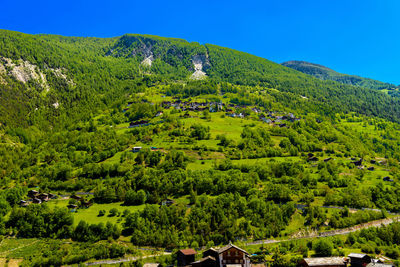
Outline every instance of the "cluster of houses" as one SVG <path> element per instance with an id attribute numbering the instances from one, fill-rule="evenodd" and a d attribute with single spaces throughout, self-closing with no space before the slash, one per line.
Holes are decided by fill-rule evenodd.
<path id="1" fill-rule="evenodd" d="M 39 193 L 38 191 L 34 190 L 29 190 L 28 193 L 28 200 L 20 200 L 19 204 L 21 205 L 19 206 L 25 207 L 31 204 L 31 203 L 36 204 L 41 204 L 41 203 L 49 201 L 51 199 L 56 199 L 57 197 L 57 195 L 50 193 Z"/>
<path id="2" fill-rule="evenodd" d="M 220 102 L 194 102 L 186 101 L 177 100 L 173 101 L 165 101 L 161 102 L 161 108 L 167 109 L 171 107 L 179 110 L 186 111 L 203 111 L 208 110 L 209 112 L 213 112 L 224 111 L 226 116 L 236 118 L 245 118 L 246 114 L 236 111 L 238 110 L 248 108 L 248 106 L 244 105 L 227 104 Z M 301 120 L 292 113 L 281 113 L 270 111 L 265 114 L 261 114 L 259 117 L 260 120 L 266 123 L 283 127 L 287 127 L 286 122 L 292 122 Z M 147 120 L 140 120 L 138 121 L 130 122 L 129 128 L 139 127 L 151 125 L 151 123 Z M 250 109 L 257 114 L 262 112 L 262 110 L 256 107 Z M 159 117 L 163 115 L 163 111 L 160 111 L 154 116 Z M 127 108 L 133 103 L 129 102 L 127 107 L 122 111 L 125 112 L 129 109 Z"/>
<path id="3" fill-rule="evenodd" d="M 251 257 L 247 251 L 230 243 L 226 246 L 218 249 L 211 248 L 206 250 L 202 253 L 201 259 L 195 260 L 197 252 L 192 249 L 183 249 L 178 251 L 176 255 L 178 267 L 190 266 L 191 267 L 242 267 L 259 266 L 261 265 L 251 263 Z M 394 267 L 392 263 L 387 263 L 390 259 L 383 257 L 376 259 L 370 257 L 369 255 L 360 253 L 351 253 L 346 257 L 328 257 L 306 258 L 302 259 L 298 264 L 299 267 L 349 267 Z"/>
<path id="4" fill-rule="evenodd" d="M 267 115 L 262 114 L 259 116 L 260 120 L 266 123 L 271 124 L 278 125 L 281 127 L 286 127 L 286 124 L 283 122 L 291 122 L 300 121 L 300 118 L 298 118 L 292 113 L 288 113 L 283 115 L 279 115 L 275 112 L 269 112 L 265 114 Z"/>
<path id="5" fill-rule="evenodd" d="M 209 112 L 211 112 L 224 111 L 222 110 L 228 111 L 225 104 L 221 102 L 193 102 L 177 100 L 173 102 L 171 101 L 163 101 L 161 104 L 162 107 L 167 109 L 168 108 L 172 107 L 183 111 L 202 111 L 209 110 Z M 227 105 L 232 108 L 236 106 L 232 104 L 231 104 Z"/>
<path id="6" fill-rule="evenodd" d="M 28 196 L 28 200 L 20 200 L 19 205 L 22 207 L 26 207 L 30 205 L 31 204 L 41 204 L 48 201 L 53 199 L 57 199 L 59 197 L 55 194 L 49 193 L 39 193 L 39 191 L 35 190 L 29 190 L 27 196 Z M 69 197 L 76 200 L 80 203 L 80 207 L 86 208 L 90 207 L 93 203 L 91 201 L 87 201 L 82 197 L 77 195 L 73 195 Z M 70 209 L 77 209 L 79 205 L 73 204 L 69 204 L 66 206 Z"/>

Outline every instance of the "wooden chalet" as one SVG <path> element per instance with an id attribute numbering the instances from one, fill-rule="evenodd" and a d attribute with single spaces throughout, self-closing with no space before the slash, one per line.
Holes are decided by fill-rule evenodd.
<path id="1" fill-rule="evenodd" d="M 81 207 L 88 208 L 94 204 L 90 201 L 86 201 L 83 199 L 81 199 Z"/>
<path id="2" fill-rule="evenodd" d="M 133 147 L 132 152 L 139 152 L 142 148 L 143 147 Z"/>
<path id="3" fill-rule="evenodd" d="M 166 199 L 160 202 L 161 207 L 162 206 L 170 206 L 174 204 L 176 202 L 172 199 Z"/>
<path id="4" fill-rule="evenodd" d="M 342 257 L 319 257 L 317 258 L 305 258 L 300 261 L 299 266 L 306 267 L 342 267 L 342 266 L 346 267 L 348 263 L 346 259 Z"/>
<path id="5" fill-rule="evenodd" d="M 199 260 L 200 261 L 192 262 L 191 265 L 193 267 L 218 267 L 218 263 L 216 259 L 217 258 L 215 258 L 211 256 L 206 256 Z"/>
<path id="6" fill-rule="evenodd" d="M 392 182 L 393 182 L 393 178 L 392 180 L 389 176 L 387 176 L 383 178 L 383 181 Z"/>
<path id="7" fill-rule="evenodd" d="M 20 200 L 19 205 L 22 207 L 27 207 L 29 204 L 30 203 L 24 200 Z"/>
<path id="8" fill-rule="evenodd" d="M 190 265 L 193 261 L 194 263 L 195 259 L 196 251 L 192 249 L 182 249 L 177 252 L 177 266 L 185 266 Z"/>
<path id="9" fill-rule="evenodd" d="M 372 262 L 372 261 L 371 257 L 366 254 L 358 253 L 351 253 L 347 256 L 350 260 L 351 267 L 364 267 L 368 264 Z"/>
<path id="10" fill-rule="evenodd" d="M 35 190 L 29 190 L 28 193 L 28 197 L 32 198 L 36 198 L 39 194 L 39 192 Z"/>
<path id="11" fill-rule="evenodd" d="M 230 244 L 226 246 L 219 249 L 218 252 L 219 257 L 218 258 L 219 263 L 218 267 L 250 267 L 250 257 L 248 252 L 230 243 Z"/>
<path id="12" fill-rule="evenodd" d="M 361 157 L 361 159 L 357 161 L 353 161 L 352 163 L 356 166 L 361 166 L 362 164 L 363 159 Z"/>
<path id="13" fill-rule="evenodd" d="M 68 203 L 67 208 L 71 209 L 75 209 L 79 207 L 78 206 L 74 204 L 69 204 Z"/>
<path id="14" fill-rule="evenodd" d="M 314 156 L 310 157 L 306 160 L 309 162 L 312 161 L 313 162 L 318 161 L 318 158 Z"/>
<path id="15" fill-rule="evenodd" d="M 216 259 L 220 258 L 219 257 L 219 255 L 218 250 L 217 250 L 213 248 L 208 248 L 210 249 L 205 250 L 202 255 L 203 257 L 204 258 L 210 256 Z"/>
<path id="16" fill-rule="evenodd" d="M 74 194 L 75 195 L 71 195 L 70 198 L 72 199 L 79 200 L 79 201 L 83 198 L 80 196 L 78 196 Z"/>
<path id="17" fill-rule="evenodd" d="M 38 198 L 33 198 L 32 201 L 32 203 L 36 204 L 40 204 L 43 202 Z"/>
<path id="18" fill-rule="evenodd" d="M 50 200 L 49 199 L 49 197 L 47 193 L 41 193 L 41 195 L 40 193 L 38 197 L 42 202 Z"/>

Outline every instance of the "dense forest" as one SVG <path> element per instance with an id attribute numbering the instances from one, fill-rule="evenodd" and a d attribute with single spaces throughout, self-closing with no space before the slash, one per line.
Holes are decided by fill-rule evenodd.
<path id="1" fill-rule="evenodd" d="M 113 38 L 86 38 L 49 35 L 32 35 L 0 30 L 0 235 L 2 240 L 52 240 L 54 247 L 65 246 L 60 254 L 37 251 L 41 256 L 36 258 L 27 252 L 23 256 L 26 266 L 77 264 L 88 260 L 121 257 L 135 254 L 138 247 L 177 249 L 190 247 L 200 249 L 235 242 L 245 242 L 275 238 L 287 238 L 341 229 L 376 220 L 393 219 L 400 210 L 400 124 L 400 100 L 377 90 L 322 80 L 249 54 L 209 44 L 190 43 L 184 40 L 146 35 L 129 34 Z M 396 260 L 400 255 L 387 248 L 398 242 L 384 234 L 398 228 L 396 223 L 380 231 L 378 240 L 363 232 L 348 236 L 346 242 L 328 240 L 334 249 L 376 250 Z M 297 249 L 282 244 L 279 249 L 295 256 L 318 255 L 321 244 L 311 241 Z M 280 257 L 282 253 L 270 251 L 269 255 Z M 170 257 L 163 262 L 170 263 L 175 259 Z M 79 255 L 78 250 L 86 251 L 85 255 Z"/>

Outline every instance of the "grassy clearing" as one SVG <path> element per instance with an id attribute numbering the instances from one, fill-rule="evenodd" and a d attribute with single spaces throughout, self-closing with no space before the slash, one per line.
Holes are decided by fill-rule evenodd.
<path id="1" fill-rule="evenodd" d="M 121 201 L 117 203 L 101 204 L 94 203 L 90 208 L 84 209 L 79 209 L 73 213 L 74 217 L 74 225 L 77 225 L 81 220 L 85 221 L 89 223 L 105 223 L 109 222 L 119 224 L 123 221 L 122 212 L 126 209 L 132 212 L 138 211 L 144 209 L 145 205 L 133 206 L 123 206 Z M 53 200 L 48 202 L 48 204 L 51 208 L 58 207 L 66 207 L 69 200 Z M 109 211 L 114 208 L 115 208 L 121 213 L 120 216 L 109 217 Z M 98 215 L 100 210 L 106 210 L 106 215 L 99 217 Z"/>
<path id="2" fill-rule="evenodd" d="M 136 206 L 124 206 L 122 202 L 116 202 L 118 203 L 100 204 L 94 203 L 92 206 L 86 209 L 82 208 L 73 213 L 75 226 L 82 220 L 92 224 L 102 223 L 107 224 L 105 223 L 109 222 L 116 224 L 120 224 L 124 221 L 122 214 L 124 210 L 128 210 L 132 213 L 134 212 L 143 210 L 145 208 L 145 204 Z M 68 204 L 69 199 L 64 199 L 60 200 L 52 200 L 46 203 L 50 208 L 61 207 L 65 208 Z M 181 203 L 186 205 L 190 203 L 188 197 L 183 197 L 175 199 L 176 203 Z M 120 216 L 115 216 L 109 217 L 109 211 L 114 208 L 115 208 L 120 212 Z M 103 216 L 98 216 L 100 210 L 105 210 L 106 214 Z"/>

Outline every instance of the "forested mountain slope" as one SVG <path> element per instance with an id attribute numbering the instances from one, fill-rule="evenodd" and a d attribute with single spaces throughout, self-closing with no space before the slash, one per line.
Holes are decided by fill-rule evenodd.
<path id="1" fill-rule="evenodd" d="M 253 55 L 209 44 L 190 43 L 184 40 L 146 35 L 129 34 L 113 38 L 86 38 L 49 35 L 31 35 L 2 30 L 0 38 L 0 238 L 19 249 L 0 249 L 0 256 L 10 257 L 18 252 L 28 266 L 52 266 L 71 265 L 98 259 L 137 256 L 141 247 L 177 249 L 222 246 L 230 241 L 253 240 L 282 237 L 295 237 L 304 234 L 343 228 L 393 216 L 389 212 L 400 212 L 400 101 L 376 90 L 322 80 Z M 381 240 L 360 234 L 345 241 L 339 238 L 326 240 L 339 256 L 344 246 L 350 251 L 368 250 L 395 256 L 392 247 L 400 241 L 386 234 L 399 226 L 394 224 L 378 234 Z M 319 240 L 296 240 L 297 243 L 271 249 L 273 259 L 286 252 L 285 262 L 275 266 L 295 266 L 299 255 L 312 255 L 317 249 Z M 176 264 L 175 257 L 163 259 L 166 266 Z"/>
<path id="2" fill-rule="evenodd" d="M 305 106 L 310 110 L 318 110 L 326 114 L 338 111 L 355 111 L 360 113 L 382 117 L 397 121 L 400 116 L 400 108 L 399 101 L 375 91 L 312 78 L 299 72 L 281 66 L 268 60 L 233 50 L 212 45 L 201 45 L 197 43 L 189 43 L 184 40 L 143 35 L 126 35 L 115 38 L 83 38 L 46 35 L 30 35 L 2 30 L 0 34 L 0 55 L 3 63 L 0 71 L 2 78 L 1 88 L 2 100 L 0 119 L 3 124 L 28 125 L 50 120 L 68 114 L 68 118 L 89 118 L 91 113 L 95 113 L 120 100 L 124 94 L 142 90 L 143 86 L 155 85 L 159 82 L 184 80 L 190 79 L 194 72 L 202 73 L 199 77 L 203 78 L 208 76 L 211 81 L 270 88 L 291 93 L 292 102 L 298 102 L 301 95 L 309 98 L 313 104 Z M 34 66 L 42 79 L 30 79 L 22 81 L 12 75 L 13 71 L 12 65 L 23 66 L 27 64 Z"/>
<path id="3" fill-rule="evenodd" d="M 324 80 L 330 80 L 345 84 L 347 84 L 361 87 L 378 90 L 386 90 L 390 94 L 396 94 L 396 92 L 400 87 L 393 84 L 386 83 L 368 78 L 364 78 L 359 76 L 353 75 L 343 74 L 321 65 L 307 62 L 303 61 L 288 61 L 281 64 L 282 65 L 315 77 Z"/>

